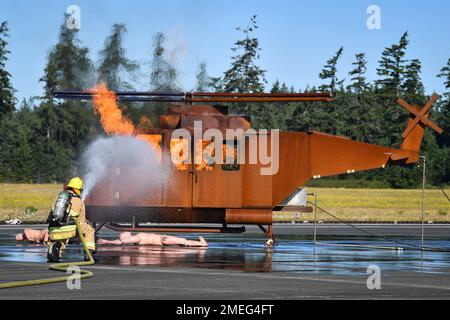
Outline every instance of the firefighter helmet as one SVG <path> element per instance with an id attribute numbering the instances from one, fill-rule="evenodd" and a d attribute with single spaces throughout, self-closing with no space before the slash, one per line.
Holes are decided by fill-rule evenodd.
<path id="1" fill-rule="evenodd" d="M 73 177 L 67 185 L 67 187 L 72 189 L 77 195 L 80 195 L 83 189 L 83 182 L 81 178 L 77 177 L 74 178 Z"/>

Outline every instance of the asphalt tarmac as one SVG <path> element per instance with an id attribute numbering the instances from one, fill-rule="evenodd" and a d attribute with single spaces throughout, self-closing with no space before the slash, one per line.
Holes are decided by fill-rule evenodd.
<path id="1" fill-rule="evenodd" d="M 417 247 L 420 243 L 420 225 L 357 225 L 367 233 L 341 225 L 318 224 L 318 240 L 320 244 L 313 245 L 312 240 L 313 225 L 297 225 L 281 225 L 274 228 L 277 246 L 268 251 L 264 246 L 264 235 L 254 227 L 247 227 L 248 232 L 241 234 L 204 234 L 209 245 L 207 249 L 168 247 L 136 246 L 99 246 L 97 255 L 99 260 L 95 265 L 85 268 L 94 271 L 94 277 L 82 281 L 80 290 L 68 290 L 66 283 L 0 290 L 0 299 L 183 299 L 362 299 L 398 299 L 402 298 L 421 299 L 450 299 L 450 225 L 425 225 L 425 247 L 440 251 L 418 251 Z M 0 283 L 4 282 L 58 276 L 57 272 L 48 270 L 44 245 L 22 244 L 14 242 L 14 235 L 25 226 L 0 226 Z M 69 246 L 64 256 L 66 261 L 78 261 L 82 255 L 81 248 L 75 244 Z M 369 289 L 367 284 L 369 275 L 368 271 L 380 270 L 380 289 Z M 111 239 L 118 234 L 103 228 L 99 236 Z M 178 235 L 193 238 L 197 235 Z M 378 235 L 372 237 L 367 232 Z"/>

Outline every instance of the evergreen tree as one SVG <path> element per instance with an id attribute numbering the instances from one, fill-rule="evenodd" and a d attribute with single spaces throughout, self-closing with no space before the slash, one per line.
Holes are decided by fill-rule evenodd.
<path id="1" fill-rule="evenodd" d="M 133 73 L 138 69 L 138 64 L 126 57 L 123 45 L 123 39 L 126 32 L 126 28 L 124 24 L 114 24 L 112 27 L 111 34 L 105 41 L 104 48 L 99 52 L 100 58 L 100 64 L 97 71 L 98 75 L 98 80 L 105 82 L 108 88 L 114 91 L 118 91 L 124 89 L 129 90 L 133 89 L 132 84 L 124 80 L 124 77 Z"/>
<path id="2" fill-rule="evenodd" d="M 270 92 L 271 93 L 290 93 L 290 90 L 284 81 L 282 84 L 278 79 L 273 84 L 271 89 Z"/>
<path id="3" fill-rule="evenodd" d="M 58 69 L 57 71 L 58 66 L 57 65 L 52 63 L 48 60 L 48 61 L 44 69 L 44 76 L 40 79 L 39 80 L 40 82 L 44 82 L 44 95 L 43 99 L 49 103 L 50 103 L 54 104 L 55 102 L 52 92 L 57 90 L 58 86 Z"/>
<path id="4" fill-rule="evenodd" d="M 77 172 L 77 157 L 96 132 L 94 124 L 97 119 L 87 103 L 68 101 L 63 102 L 54 100 L 51 95 L 52 90 L 78 90 L 88 88 L 92 82 L 92 67 L 87 50 L 79 43 L 76 30 L 67 30 L 64 23 L 60 30 L 59 41 L 49 52 L 44 75 L 45 99 L 37 105 L 32 101 L 24 101 L 19 109 L 15 110 L 14 90 L 11 85 L 10 75 L 5 69 L 8 54 L 6 38 L 9 33 L 6 22 L 0 24 L 0 182 L 61 182 Z M 398 147 L 409 113 L 397 105 L 396 99 L 400 95 L 409 102 L 422 106 L 426 99 L 422 82 L 420 78 L 421 64 L 418 59 L 405 60 L 409 35 L 405 33 L 398 43 L 386 48 L 383 53 L 377 73 L 380 77 L 375 88 L 366 78 L 367 61 L 364 53 L 358 53 L 349 75 L 350 83 L 344 90 L 343 81 L 337 78 L 337 65 L 343 52 L 341 47 L 327 63 L 320 74 L 325 83 L 319 89 L 333 92 L 335 99 L 329 103 L 300 103 L 296 104 L 274 103 L 245 105 L 255 128 L 275 128 L 305 131 L 312 129 L 328 133 L 348 136 L 356 140 Z M 262 92 L 266 83 L 265 72 L 257 64 L 260 52 L 258 39 L 254 36 L 257 16 L 253 16 L 248 27 L 243 30 L 244 38 L 235 42 L 231 66 L 222 77 L 212 78 L 208 76 L 205 62 L 200 63 L 197 70 L 195 91 Z M 429 181 L 433 184 L 450 183 L 450 74 L 450 59 L 438 75 L 445 83 L 446 91 L 431 116 L 444 130 L 442 136 L 426 129 L 421 154 L 426 156 Z M 132 87 L 125 76 L 133 73 L 136 64 L 126 57 L 122 39 L 126 31 L 124 24 L 115 24 L 100 53 L 98 77 L 115 90 Z M 413 165 L 404 167 L 400 166 L 332 178 L 335 184 L 339 180 L 363 179 L 365 186 L 417 187 L 421 180 L 421 168 Z M 152 90 L 174 91 L 179 89 L 177 85 L 177 70 L 167 57 L 164 34 L 158 32 L 153 39 L 153 54 L 150 79 Z M 146 109 L 147 103 L 126 105 L 125 114 L 130 115 L 135 123 L 144 123 L 150 129 L 168 104 L 158 103 Z M 296 93 L 296 89 L 276 79 L 269 92 L 287 92 Z M 308 86 L 305 92 L 315 92 L 317 88 Z"/>
<path id="5" fill-rule="evenodd" d="M 331 59 L 329 59 L 323 69 L 319 75 L 320 79 L 329 81 L 330 82 L 319 87 L 319 91 L 328 91 L 335 95 L 336 87 L 341 86 L 345 80 L 339 80 L 337 77 L 337 64 L 339 60 L 343 53 L 343 47 L 341 47 L 335 54 Z"/>
<path id="6" fill-rule="evenodd" d="M 4 116 L 0 121 L 0 181 L 5 182 L 33 182 L 35 177 L 36 167 L 36 163 L 34 155 L 34 150 L 36 143 L 33 129 L 36 117 L 25 101 L 19 109 L 15 112 Z"/>
<path id="7" fill-rule="evenodd" d="M 397 147 L 401 144 L 401 134 L 404 128 L 409 113 L 398 105 L 396 101 L 401 92 L 402 83 L 405 71 L 405 62 L 404 58 L 409 41 L 407 31 L 402 36 L 398 44 L 394 44 L 387 48 L 383 51 L 381 60 L 379 61 L 380 65 L 377 69 L 377 74 L 382 78 L 375 81 L 376 87 L 377 102 L 379 114 L 377 118 L 382 121 L 383 133 L 378 141 L 379 144 Z"/>
<path id="8" fill-rule="evenodd" d="M 60 28 L 59 41 L 51 50 L 49 54 L 43 76 L 39 81 L 44 82 L 45 95 L 46 101 L 53 101 L 51 91 L 56 90 L 84 90 L 93 85 L 93 65 L 89 57 L 89 50 L 85 47 L 81 47 L 77 35 L 78 30 L 74 29 L 67 29 L 65 21 Z"/>
<path id="9" fill-rule="evenodd" d="M 376 80 L 375 83 L 380 89 L 393 92 L 398 96 L 400 92 L 400 88 L 405 67 L 404 64 L 405 63 L 404 58 L 409 41 L 408 38 L 408 32 L 405 32 L 402 36 L 398 44 L 394 44 L 387 48 L 383 51 L 381 60 L 379 62 L 380 66 L 377 70 L 377 74 L 383 79 Z"/>
<path id="10" fill-rule="evenodd" d="M 440 126 L 443 130 L 442 134 L 438 136 L 439 144 L 448 148 L 450 155 L 450 57 L 447 62 L 447 65 L 443 67 L 437 77 L 444 79 L 444 84 L 446 91 L 441 98 L 439 102 L 437 121 Z M 448 170 L 449 177 L 450 175 L 450 167 Z M 448 159 L 450 162 L 450 157 Z"/>
<path id="11" fill-rule="evenodd" d="M 161 32 L 157 32 L 153 38 L 153 56 L 151 64 L 152 68 L 150 78 L 150 82 L 152 90 L 159 91 L 175 91 L 179 90 L 177 83 L 178 73 L 174 66 L 166 59 L 165 38 L 164 34 Z"/>
<path id="12" fill-rule="evenodd" d="M 351 64 L 356 67 L 349 72 L 351 83 L 347 88 L 350 91 L 360 94 L 363 92 L 367 91 L 370 87 L 366 79 L 365 74 L 367 70 L 367 62 L 365 58 L 365 53 L 358 53 L 354 56 L 356 56 L 356 61 Z"/>
<path id="13" fill-rule="evenodd" d="M 266 71 L 260 68 L 257 64 L 257 60 L 260 59 L 260 54 L 259 39 L 253 34 L 258 28 L 256 20 L 256 15 L 251 17 L 248 27 L 242 30 L 239 27 L 235 30 L 242 31 L 244 38 L 236 41 L 231 51 L 237 54 L 231 57 L 231 65 L 227 71 L 225 71 L 222 79 L 213 79 L 213 84 L 216 90 L 221 89 L 226 92 L 243 93 L 247 93 L 264 92 L 264 87 L 267 82 L 265 78 Z M 255 128 L 272 128 L 276 125 L 271 123 L 269 111 L 267 105 L 259 104 L 244 104 L 240 103 L 235 105 L 231 108 L 232 112 L 245 114 L 250 116 L 252 120 L 252 126 Z"/>
<path id="14" fill-rule="evenodd" d="M 207 65 L 205 61 L 201 61 L 203 62 L 200 62 L 197 68 L 196 79 L 196 84 L 195 91 L 200 92 L 206 92 L 210 89 L 211 85 L 211 78 L 208 76 L 207 71 Z"/>
<path id="15" fill-rule="evenodd" d="M 293 112 L 291 118 L 287 120 L 287 126 L 289 130 L 300 131 L 309 131 L 313 130 L 328 133 L 333 133 L 335 130 L 334 120 L 332 116 L 330 116 L 332 106 L 331 103 L 309 102 L 301 102 L 301 103 L 294 105 Z M 317 92 L 317 88 L 313 86 L 312 88 L 304 91 L 305 92 Z M 292 92 L 292 87 L 289 91 Z"/>
<path id="16" fill-rule="evenodd" d="M 44 101 L 34 110 L 39 120 L 33 133 L 37 144 L 35 150 L 38 181 L 61 181 L 66 179 L 68 175 L 73 174 L 76 169 L 75 155 L 79 154 L 94 133 L 93 126 L 95 117 L 86 103 L 78 101 L 66 101 L 56 103 L 52 96 L 52 90 L 83 90 L 92 86 L 93 66 L 88 54 L 88 49 L 81 46 L 77 36 L 77 30 L 68 29 L 64 22 L 60 28 L 59 41 L 50 51 L 43 76 L 40 81 L 44 82 L 45 93 Z"/>
<path id="17" fill-rule="evenodd" d="M 345 105 L 342 100 L 344 97 L 343 80 L 339 80 L 337 76 L 337 64 L 343 53 L 343 47 L 341 47 L 330 60 L 329 59 L 319 75 L 320 79 L 327 81 L 328 83 L 324 84 L 319 87 L 319 90 L 323 92 L 329 92 L 334 95 L 334 100 L 330 103 L 319 103 L 311 105 L 306 112 L 306 118 L 310 127 L 310 129 L 317 130 L 332 134 L 339 134 L 342 123 L 342 118 L 339 116 L 341 107 Z"/>
<path id="18" fill-rule="evenodd" d="M 377 104 L 376 97 L 371 90 L 367 90 L 360 93 L 347 92 L 344 96 L 345 105 L 338 108 L 341 110 L 340 116 L 343 121 L 338 131 L 342 135 L 347 136 L 355 140 L 371 143 L 378 143 L 378 137 L 384 135 L 384 128 L 382 122 L 382 118 L 379 114 L 379 107 Z"/>
<path id="19" fill-rule="evenodd" d="M 39 120 L 34 129 L 34 133 L 37 173 L 37 180 L 41 182 L 50 182 L 63 181 L 69 176 L 74 174 L 78 168 L 77 157 L 89 142 L 92 136 L 97 135 L 93 128 L 94 121 L 95 121 L 92 110 L 90 110 L 83 104 L 78 102 L 74 103 L 66 103 L 57 105 L 47 102 L 43 102 L 34 111 Z"/>
<path id="20" fill-rule="evenodd" d="M 150 90 L 154 91 L 169 92 L 174 92 L 181 91 L 181 89 L 178 85 L 178 72 L 173 64 L 169 60 L 167 57 L 167 51 L 165 47 L 166 38 L 162 32 L 158 32 L 153 37 L 153 50 L 151 63 L 150 80 Z M 161 102 L 159 103 L 146 103 L 129 105 L 125 113 L 133 122 L 138 123 L 138 128 L 144 130 L 157 127 L 160 120 L 160 115 L 166 112 L 168 105 L 169 104 Z"/>
<path id="21" fill-rule="evenodd" d="M 287 129 L 288 121 L 291 117 L 295 109 L 294 105 L 287 103 L 283 103 L 268 103 L 263 106 L 261 106 L 258 113 L 254 115 L 254 120 L 256 121 L 258 128 L 274 129 L 278 129 L 283 130 Z M 272 93 L 288 93 L 289 90 L 285 83 L 281 83 L 277 78 L 270 91 Z M 257 104 L 254 108 L 258 108 Z"/>
<path id="22" fill-rule="evenodd" d="M 438 77 L 444 79 L 444 85 L 447 90 L 448 90 L 446 94 L 449 95 L 450 95 L 450 57 L 447 62 L 447 65 L 440 70 L 440 74 L 438 74 Z"/>
<path id="23" fill-rule="evenodd" d="M 281 84 L 278 79 L 274 82 L 276 83 L 273 83 L 272 88 L 270 92 L 272 93 L 276 93 L 280 92 L 281 88 Z"/>
<path id="24" fill-rule="evenodd" d="M 256 21 L 256 15 L 251 17 L 249 26 L 243 30 L 244 38 L 236 41 L 232 51 L 238 53 L 232 57 L 232 62 L 230 68 L 225 72 L 223 77 L 224 89 L 227 92 L 234 92 L 243 93 L 247 92 L 251 93 L 258 92 L 263 92 L 266 81 L 265 76 L 266 71 L 260 68 L 256 63 L 256 62 L 260 57 L 259 53 L 261 50 L 259 46 L 259 40 L 252 34 L 258 27 Z M 240 27 L 235 30 L 241 31 Z"/>
<path id="25" fill-rule="evenodd" d="M 424 87 L 421 80 L 420 76 L 421 70 L 421 62 L 417 59 L 412 59 L 406 66 L 404 71 L 403 80 L 401 87 L 401 92 L 406 95 L 415 95 L 424 96 Z"/>
<path id="26" fill-rule="evenodd" d="M 367 81 L 365 75 L 367 68 L 367 62 L 365 58 L 365 53 L 356 53 L 356 61 L 352 63 L 354 69 L 349 72 L 351 83 L 347 88 L 345 105 L 339 107 L 344 123 L 343 127 L 340 129 L 340 133 L 353 139 L 371 143 L 375 143 L 377 134 L 381 132 L 381 128 L 380 121 L 377 116 L 377 107 L 375 97 L 371 89 L 371 85 Z"/>
<path id="27" fill-rule="evenodd" d="M 8 32 L 9 30 L 6 20 L 0 24 L 0 118 L 4 115 L 13 112 L 15 108 L 14 90 L 11 83 L 11 77 L 10 73 L 6 69 L 6 63 L 8 59 L 7 55 L 10 53 L 6 48 L 8 43 L 5 39 L 9 36 Z"/>
<path id="28" fill-rule="evenodd" d="M 213 92 L 223 92 L 224 90 L 224 86 L 223 79 L 220 77 L 210 77 L 210 87 L 212 88 Z"/>

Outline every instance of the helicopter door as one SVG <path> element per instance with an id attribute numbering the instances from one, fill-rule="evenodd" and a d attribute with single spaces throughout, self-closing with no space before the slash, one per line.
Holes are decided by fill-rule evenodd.
<path id="1" fill-rule="evenodd" d="M 193 207 L 224 208 L 240 208 L 242 201 L 242 178 L 240 165 L 237 162 L 237 152 L 238 150 L 237 141 L 223 141 L 223 164 L 208 164 L 204 162 L 192 165 L 192 199 Z M 202 141 L 204 150 L 213 145 L 214 143 Z M 226 164 L 226 158 L 233 155 L 234 162 L 230 164 Z"/>

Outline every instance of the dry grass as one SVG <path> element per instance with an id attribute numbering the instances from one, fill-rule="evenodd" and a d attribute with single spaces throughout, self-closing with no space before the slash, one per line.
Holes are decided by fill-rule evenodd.
<path id="1" fill-rule="evenodd" d="M 391 189 L 355 189 L 333 188 L 309 188 L 308 192 L 316 192 L 318 195 L 318 205 L 326 210 L 347 221 L 374 222 L 379 222 L 383 221 L 392 222 L 412 222 L 421 220 L 421 190 L 409 189 L 405 190 Z M 450 222 L 450 204 L 443 194 L 441 190 L 435 189 L 430 190 L 426 190 L 425 203 L 425 221 L 442 222 Z M 298 216 L 295 214 L 281 214 L 273 216 L 278 221 L 291 221 Z M 335 221 L 337 220 L 318 210 L 317 219 L 323 221 Z M 301 217 L 296 221 L 313 221 L 313 213 L 301 214 Z M 308 201 L 314 201 L 313 197 L 308 197 Z M 450 190 L 445 190 L 449 194 Z"/>
<path id="2" fill-rule="evenodd" d="M 366 189 L 322 188 L 309 188 L 308 192 L 317 192 L 320 206 L 347 221 L 375 222 L 379 221 L 402 222 L 420 221 L 421 199 L 421 190 Z M 37 185 L 23 184 L 0 184 L 0 222 L 16 218 L 26 221 L 45 221 L 54 198 L 61 189 L 61 184 L 41 184 Z M 450 222 L 450 205 L 440 190 L 426 190 L 426 213 L 425 217 L 426 221 L 443 222 Z M 274 214 L 275 221 L 312 221 L 314 215 L 302 213 L 298 219 L 296 214 L 288 213 Z M 336 221 L 324 213 L 318 212 L 318 220 L 327 221 Z M 313 202 L 312 197 L 308 199 Z M 446 190 L 449 195 L 450 190 Z"/>
<path id="3" fill-rule="evenodd" d="M 54 199 L 63 186 L 60 184 L 0 184 L 0 222 L 16 218 L 25 221 L 37 222 L 46 220 Z"/>

